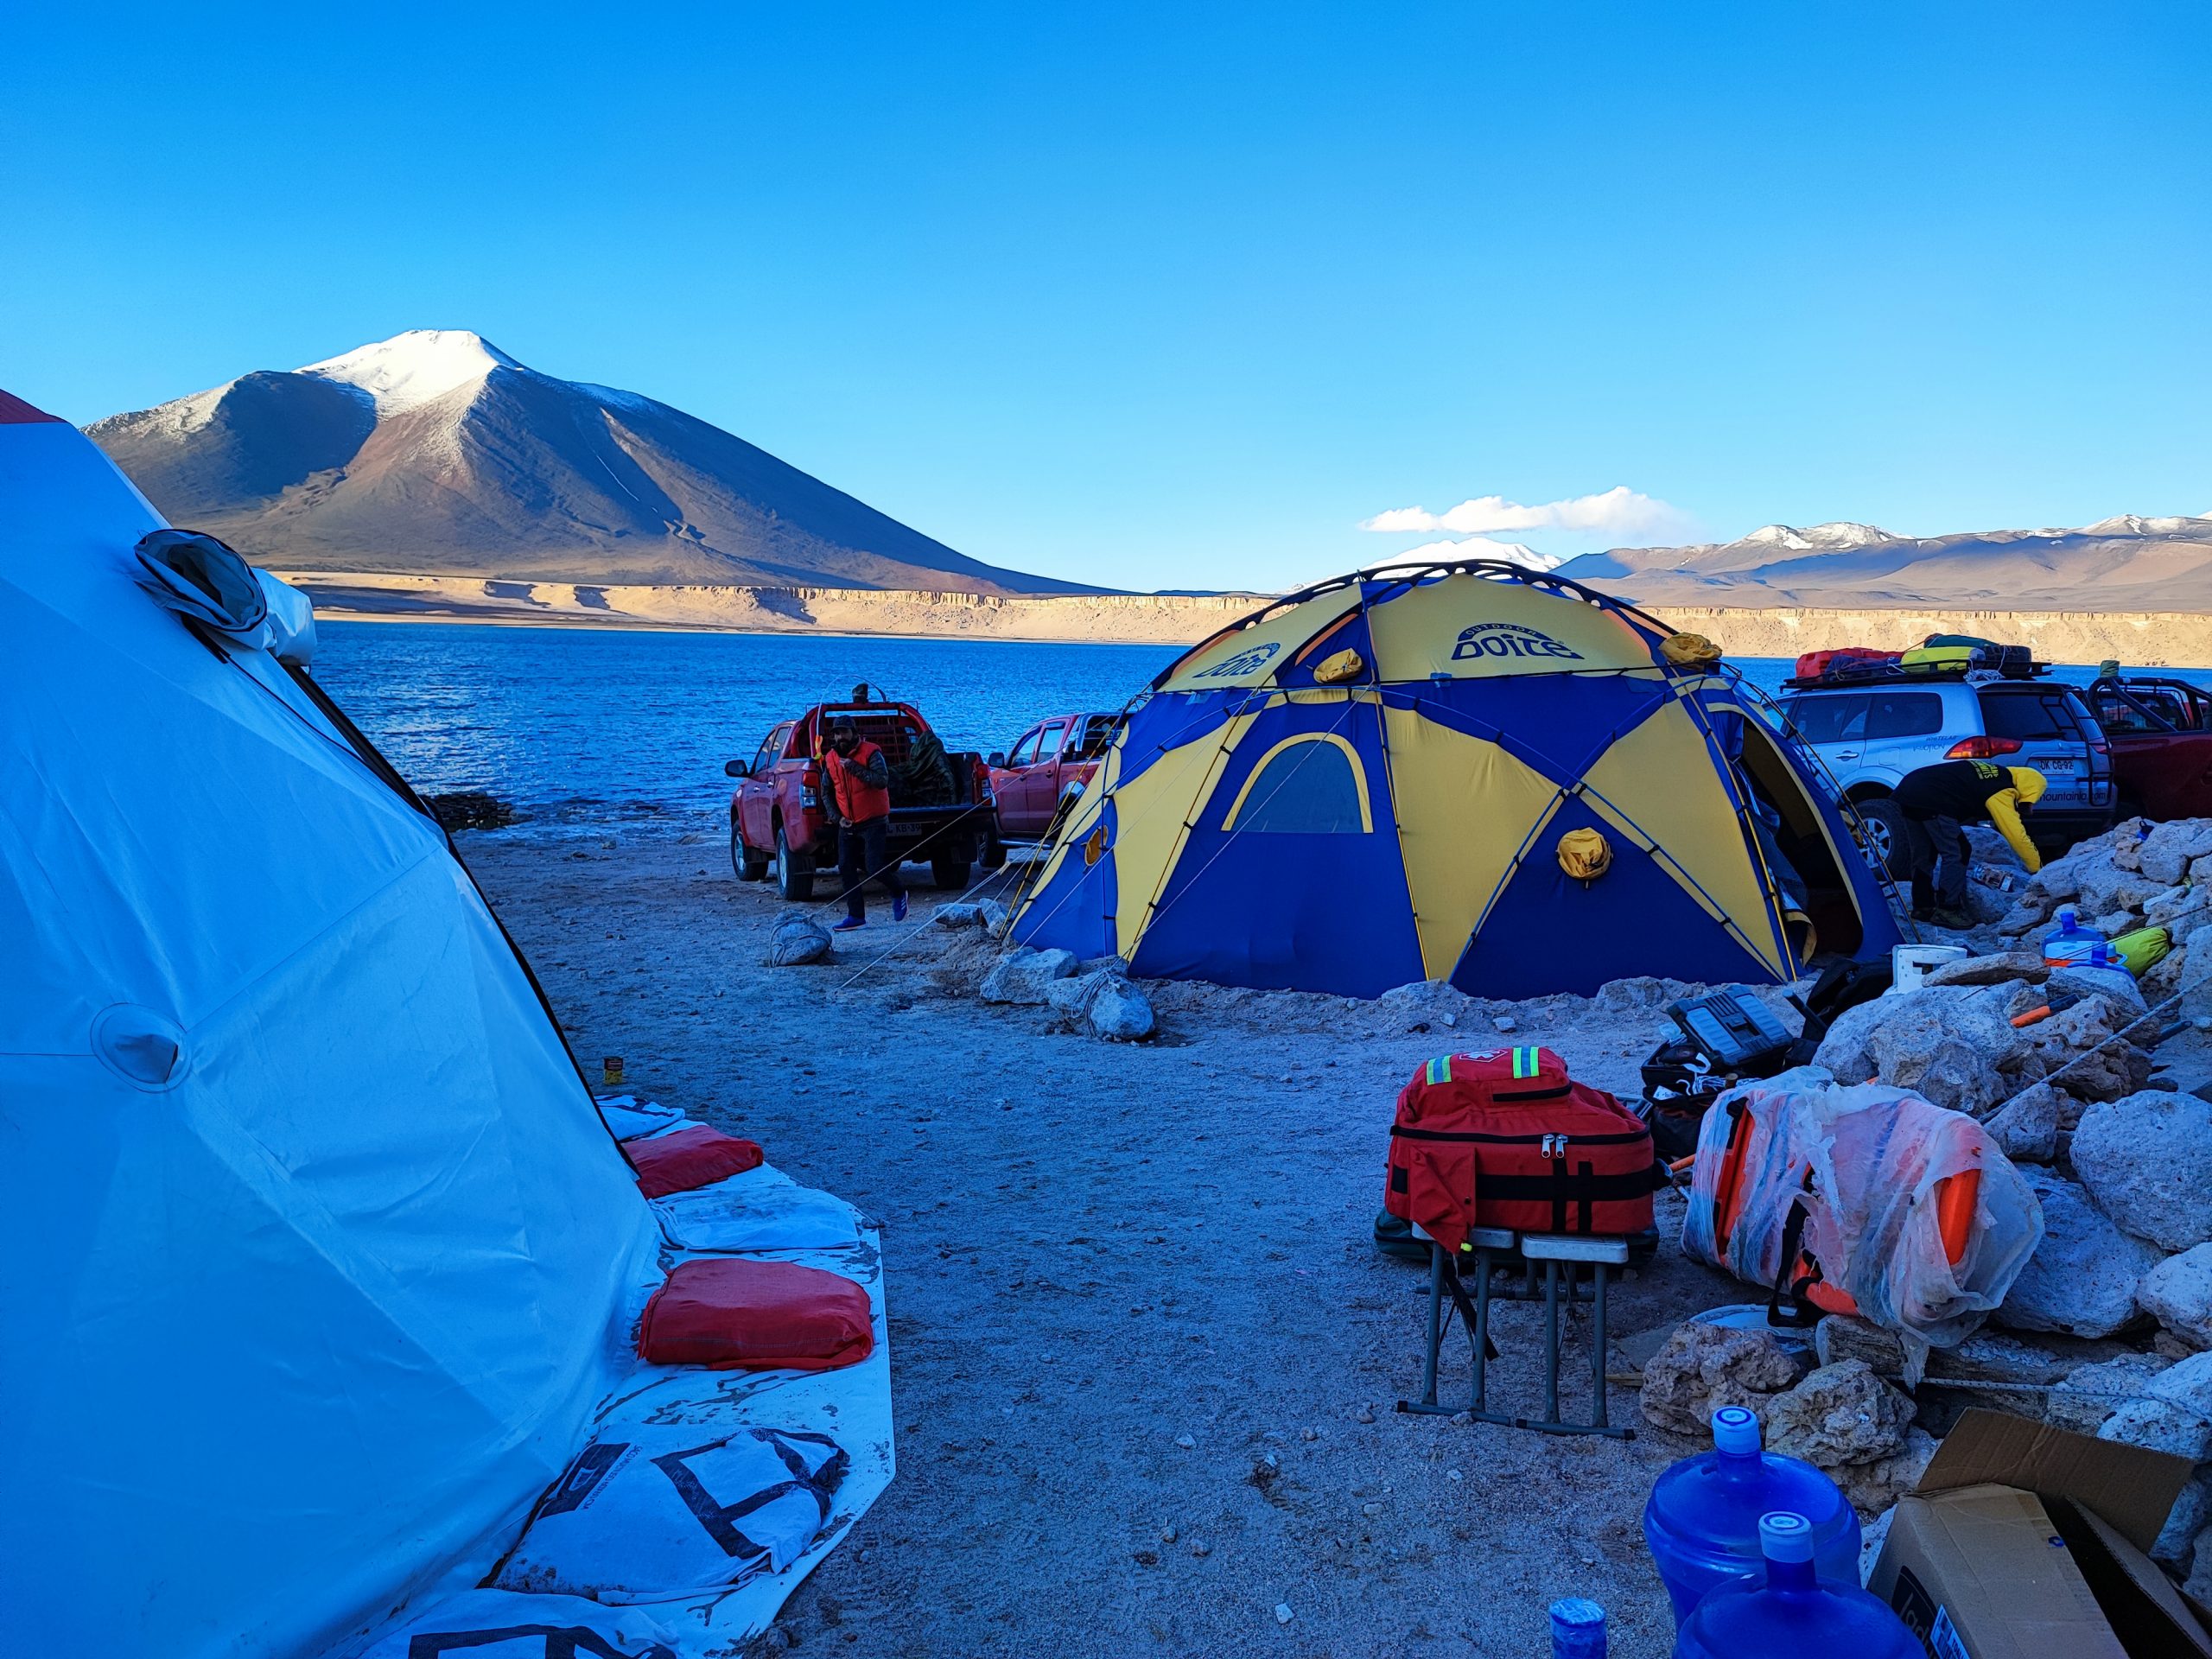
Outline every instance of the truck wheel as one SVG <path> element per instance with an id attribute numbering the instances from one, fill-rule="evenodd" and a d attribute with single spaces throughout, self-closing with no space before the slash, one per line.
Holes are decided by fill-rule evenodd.
<path id="1" fill-rule="evenodd" d="M 782 824 L 776 825 L 773 864 L 776 886 L 779 897 L 789 901 L 806 901 L 813 897 L 814 866 L 811 855 L 796 853 L 788 845 Z"/>
<path id="2" fill-rule="evenodd" d="M 1005 842 L 995 835 L 991 835 L 983 841 L 976 861 L 984 870 L 992 871 L 1002 868 L 1006 864 L 1007 852 Z"/>
<path id="3" fill-rule="evenodd" d="M 739 828 L 733 823 L 730 836 L 731 861 L 737 878 L 741 881 L 756 882 L 763 880 L 768 873 L 769 861 L 766 855 L 756 853 L 744 842 Z"/>
<path id="4" fill-rule="evenodd" d="M 956 857 L 943 857 L 932 860 L 931 866 L 934 884 L 940 890 L 963 890 L 969 879 L 970 860 Z"/>
<path id="5" fill-rule="evenodd" d="M 1911 860 L 1904 812 L 1893 801 L 1885 798 L 1857 802 L 1857 810 L 1866 828 L 1869 852 L 1879 869 L 1885 869 L 1892 880 L 1904 880 L 1911 875 Z"/>

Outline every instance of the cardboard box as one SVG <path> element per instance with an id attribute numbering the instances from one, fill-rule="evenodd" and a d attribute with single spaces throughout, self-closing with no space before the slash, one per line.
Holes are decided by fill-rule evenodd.
<path id="1" fill-rule="evenodd" d="M 1900 1501 L 1869 1586 L 1918 1633 L 1934 1659 L 2212 1659 L 2212 1634 L 2147 1553 L 2193 1467 L 2187 1459 L 1984 1410 L 1969 1410 L 1943 1442 L 1913 1494 Z"/>

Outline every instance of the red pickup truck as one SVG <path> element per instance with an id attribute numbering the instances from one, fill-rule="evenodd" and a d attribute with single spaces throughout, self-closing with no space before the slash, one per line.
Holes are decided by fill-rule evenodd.
<path id="1" fill-rule="evenodd" d="M 1058 716 L 1039 722 L 1022 734 L 1007 752 L 988 758 L 990 786 L 995 804 L 999 836 L 1005 841 L 1049 841 L 1110 747 L 1122 719 L 1121 714 L 1091 712 Z"/>
<path id="2" fill-rule="evenodd" d="M 2177 679 L 2136 676 L 2106 676 L 2094 682 L 2086 693 L 2110 744 L 2121 817 L 2141 815 L 2158 820 L 2212 816 L 2212 696 L 2198 686 Z"/>
<path id="3" fill-rule="evenodd" d="M 732 863 L 739 879 L 750 881 L 772 876 L 780 897 L 795 901 L 812 897 L 817 867 L 835 871 L 837 835 L 822 809 L 820 753 L 827 722 L 849 716 L 863 739 L 882 748 L 892 772 L 889 849 L 902 860 L 928 861 L 938 888 L 963 889 L 974 863 L 996 869 L 1005 859 L 993 816 L 988 771 L 980 753 L 947 751 L 918 709 L 906 703 L 880 702 L 823 703 L 772 728 L 751 759 L 727 761 L 724 772 L 739 782 L 729 804 Z"/>

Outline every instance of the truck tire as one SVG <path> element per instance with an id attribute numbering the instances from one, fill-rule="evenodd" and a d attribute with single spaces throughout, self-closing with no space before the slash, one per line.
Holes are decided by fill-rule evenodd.
<path id="1" fill-rule="evenodd" d="M 1007 858 L 1007 849 L 1004 842 L 995 833 L 985 837 L 980 849 L 976 861 L 982 868 L 988 871 L 995 871 L 1004 868 Z"/>
<path id="2" fill-rule="evenodd" d="M 772 863 L 779 897 L 789 901 L 802 902 L 812 899 L 815 874 L 813 860 L 810 855 L 795 852 L 789 847 L 782 824 L 779 823 L 775 828 L 775 846 Z"/>
<path id="3" fill-rule="evenodd" d="M 934 885 L 940 890 L 963 890 L 969 882 L 971 861 L 961 857 L 949 856 L 934 859 L 931 865 Z"/>
<path id="4" fill-rule="evenodd" d="M 1869 851 L 1879 869 L 1885 869 L 1893 882 L 1909 879 L 1911 873 L 1911 859 L 1904 812 L 1891 799 L 1883 798 L 1857 801 L 1856 809 L 1866 829 Z"/>
<path id="5" fill-rule="evenodd" d="M 767 856 L 755 852 L 744 842 L 739 827 L 733 823 L 730 834 L 730 849 L 733 868 L 739 880 L 755 883 L 766 878 L 770 862 Z"/>

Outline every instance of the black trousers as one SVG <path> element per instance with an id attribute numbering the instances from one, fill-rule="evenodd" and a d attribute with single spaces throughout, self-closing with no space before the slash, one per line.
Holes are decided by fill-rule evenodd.
<path id="1" fill-rule="evenodd" d="M 1946 816 L 1917 817 L 1908 812 L 1905 820 L 1911 859 L 1911 903 L 1916 917 L 1929 912 L 1932 903 L 1954 911 L 1966 911 L 1971 847 L 1958 819 Z"/>
<path id="2" fill-rule="evenodd" d="M 864 887 L 869 879 L 878 880 L 887 893 L 895 897 L 902 892 L 898 861 L 887 858 L 887 819 L 879 817 L 860 823 L 839 823 L 839 872 L 843 888 L 842 894 L 849 915 L 858 919 L 865 917 Z"/>

